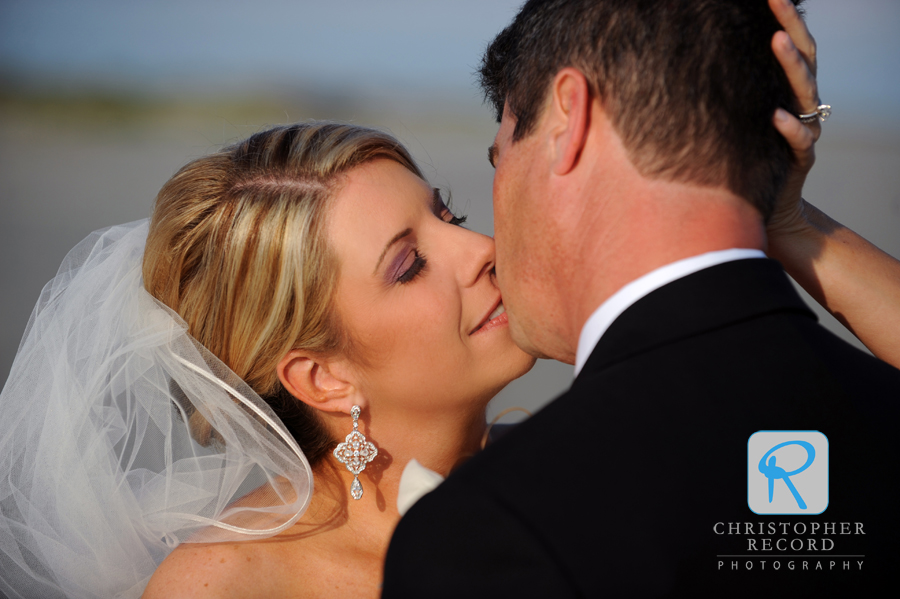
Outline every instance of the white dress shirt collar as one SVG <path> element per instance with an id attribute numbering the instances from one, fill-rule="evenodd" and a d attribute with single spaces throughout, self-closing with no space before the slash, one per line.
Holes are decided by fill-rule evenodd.
<path id="1" fill-rule="evenodd" d="M 731 261 L 750 258 L 766 258 L 765 254 L 759 249 L 730 249 L 710 252 L 680 260 L 658 268 L 634 280 L 622 287 L 593 312 L 582 328 L 577 349 L 575 367 L 575 377 L 579 374 L 599 340 L 609 327 L 626 309 L 651 292 L 671 282 L 706 268 Z"/>

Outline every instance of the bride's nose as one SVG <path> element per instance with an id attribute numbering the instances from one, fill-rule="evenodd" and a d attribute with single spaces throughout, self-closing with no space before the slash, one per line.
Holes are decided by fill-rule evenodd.
<path id="1" fill-rule="evenodd" d="M 462 285 L 466 287 L 474 285 L 485 277 L 489 277 L 495 265 L 495 246 L 493 238 L 465 229 L 460 229 L 464 234 L 459 237 L 458 242 L 463 250 L 460 255 L 462 263 L 459 269 Z"/>

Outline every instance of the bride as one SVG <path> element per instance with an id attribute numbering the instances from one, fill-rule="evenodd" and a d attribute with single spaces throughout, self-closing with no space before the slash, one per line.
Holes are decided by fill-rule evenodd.
<path id="1" fill-rule="evenodd" d="M 169 597 L 196 593 L 283 596 L 298 593 L 298 580 L 310 595 L 375 594 L 387 544 L 398 517 L 396 504 L 401 472 L 411 458 L 444 475 L 480 445 L 487 402 L 509 382 L 528 371 L 534 361 L 511 341 L 493 273 L 493 241 L 463 228 L 400 145 L 385 134 L 349 125 L 307 124 L 268 130 L 228 150 L 187 165 L 160 193 L 150 228 L 143 269 L 147 291 L 184 317 L 190 333 L 268 402 L 298 441 L 314 473 L 316 491 L 303 518 L 289 530 L 266 542 L 208 546 L 189 543 L 172 554 L 152 580 L 145 596 Z M 353 475 L 331 451 L 352 429 L 352 406 L 360 407 L 359 429 L 379 452 L 360 475 L 361 499 L 352 498 Z"/>
<path id="2" fill-rule="evenodd" d="M 406 150 L 388 134 L 352 125 L 311 123 L 272 128 L 182 168 L 160 191 L 151 220 L 100 230 L 74 249 L 40 297 L 1 399 L 5 425 L 0 434 L 0 591 L 11 597 L 378 596 L 387 543 L 398 520 L 403 470 L 413 460 L 444 476 L 481 446 L 487 401 L 535 362 L 512 342 L 495 280 L 493 240 L 459 226 L 465 218 L 451 212 L 438 191 L 429 186 Z M 895 291 L 897 263 L 827 219 L 799 200 L 799 185 L 787 191 L 772 233 L 773 246 L 793 274 L 833 307 L 849 297 L 861 307 L 843 315 L 850 321 Z M 800 181 L 811 163 L 810 133 L 793 120 L 780 127 L 797 149 Z M 884 281 L 870 294 L 865 284 L 831 284 L 846 272 L 861 270 L 857 249 L 866 263 L 880 269 Z M 874 348 L 882 347 L 886 333 L 862 326 L 856 332 Z"/>

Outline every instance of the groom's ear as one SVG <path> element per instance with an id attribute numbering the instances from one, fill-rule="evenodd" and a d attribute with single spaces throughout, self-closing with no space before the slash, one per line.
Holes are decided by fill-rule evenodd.
<path id="1" fill-rule="evenodd" d="M 559 71 L 554 78 L 551 87 L 551 99 L 549 111 L 552 159 L 552 172 L 560 177 L 572 171 L 577 165 L 589 131 L 592 96 L 587 80 L 582 72 L 572 67 L 568 67 Z"/>
<path id="2" fill-rule="evenodd" d="M 359 405 L 364 409 L 366 402 L 352 380 L 352 375 L 343 360 L 315 356 L 301 350 L 291 350 L 281 359 L 276 368 L 278 377 L 285 389 L 295 398 L 318 410 L 329 412 L 349 413 L 352 405 Z"/>

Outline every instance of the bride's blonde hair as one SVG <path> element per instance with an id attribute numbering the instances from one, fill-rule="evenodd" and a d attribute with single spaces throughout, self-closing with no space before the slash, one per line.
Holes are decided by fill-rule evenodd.
<path id="1" fill-rule="evenodd" d="M 190 334 L 220 359 L 273 407 L 297 440 L 312 464 L 319 460 L 334 444 L 312 409 L 287 394 L 277 377 L 276 365 L 290 349 L 301 349 L 324 355 L 349 350 L 349 341 L 335 314 L 332 300 L 339 274 L 338 264 L 325 239 L 329 200 L 339 191 L 344 173 L 377 157 L 394 160 L 421 178 L 422 174 L 407 151 L 394 137 L 373 129 L 338 123 L 303 123 L 269 129 L 216 153 L 188 163 L 165 184 L 157 197 L 143 263 L 144 284 L 147 291 L 174 310 L 187 322 Z M 190 423 L 199 442 L 209 442 L 210 426 L 196 413 Z"/>

